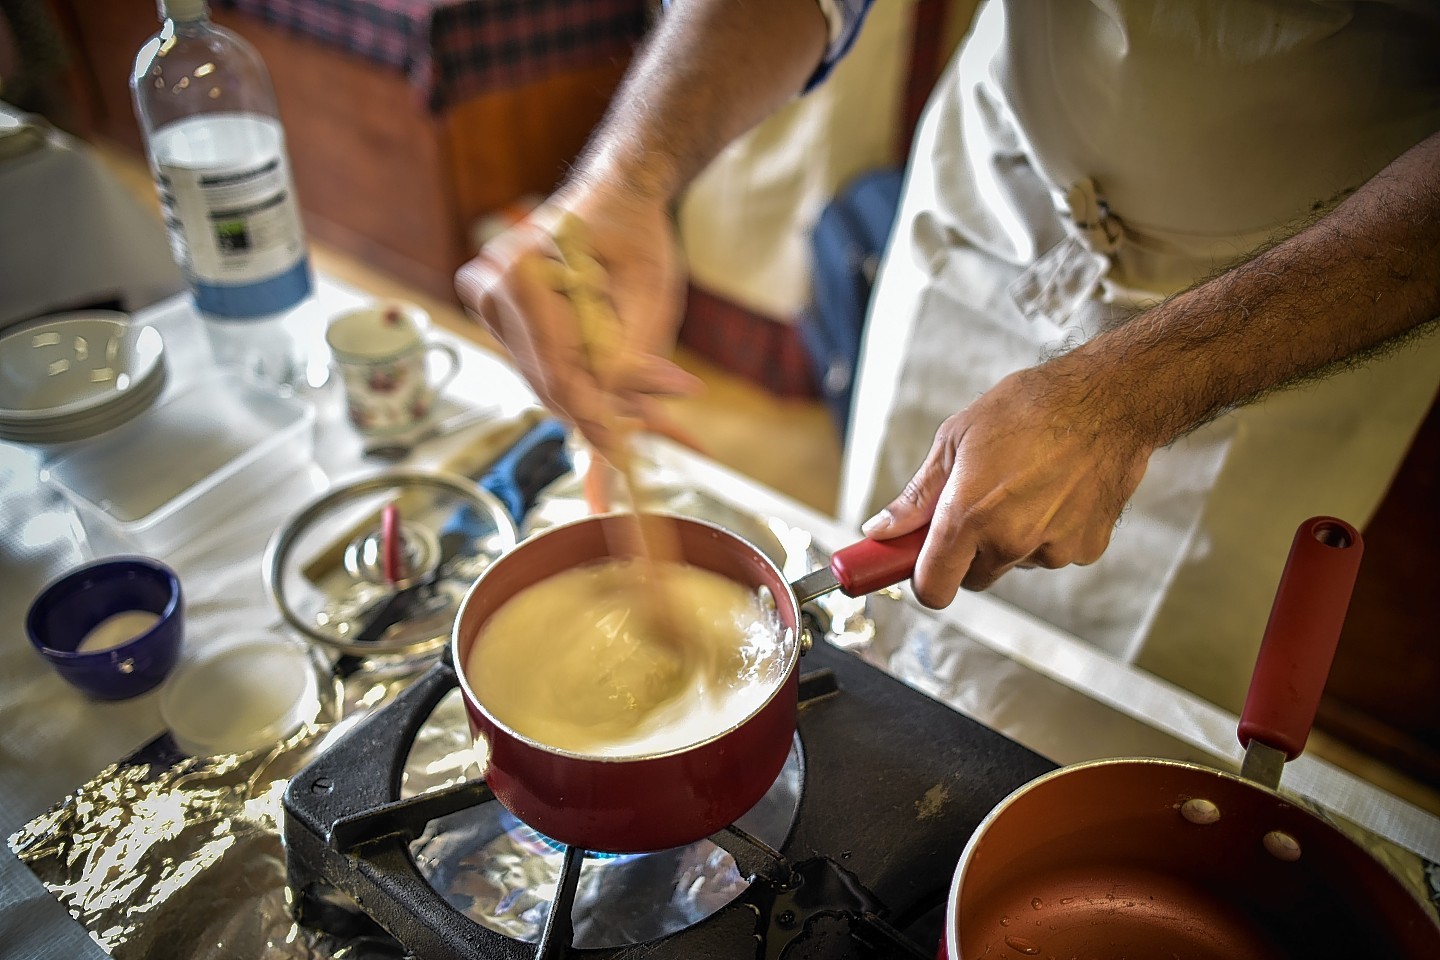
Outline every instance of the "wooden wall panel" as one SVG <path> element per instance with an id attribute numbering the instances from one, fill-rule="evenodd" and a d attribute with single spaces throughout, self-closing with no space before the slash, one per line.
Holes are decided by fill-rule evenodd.
<path id="1" fill-rule="evenodd" d="M 76 83 L 88 89 L 83 107 L 90 133 L 104 137 L 138 154 L 143 152 L 129 89 L 129 81 L 136 55 L 144 41 L 159 29 L 160 24 L 154 0 L 51 0 L 50 6 L 69 42 L 73 68 L 78 74 Z"/>
<path id="2" fill-rule="evenodd" d="M 547 194 L 563 177 L 572 159 L 577 156 L 602 116 L 627 63 L 616 62 L 582 71 L 554 75 L 515 90 L 480 95 L 452 108 L 447 115 L 453 173 L 461 213 L 467 222 L 505 205 L 524 193 Z"/>
<path id="3" fill-rule="evenodd" d="M 1355 590 L 1317 718 L 1318 728 L 1440 789 L 1440 401 L 1437 397 L 1375 515 L 1363 530 L 1365 549 Z"/>

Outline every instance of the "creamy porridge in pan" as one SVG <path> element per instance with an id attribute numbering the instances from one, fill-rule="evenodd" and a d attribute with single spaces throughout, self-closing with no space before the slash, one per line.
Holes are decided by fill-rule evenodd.
<path id="1" fill-rule="evenodd" d="M 479 632 L 464 667 L 471 690 L 492 716 L 522 736 L 563 750 L 590 755 L 637 756 L 683 748 L 736 725 L 763 704 L 784 675 L 794 639 L 751 589 L 713 572 L 685 564 L 646 564 L 631 560 L 607 559 L 565 571 L 524 589 L 501 606 Z M 664 596 L 664 617 L 654 616 L 656 596 Z M 663 580 L 663 594 L 658 594 L 657 577 Z"/>

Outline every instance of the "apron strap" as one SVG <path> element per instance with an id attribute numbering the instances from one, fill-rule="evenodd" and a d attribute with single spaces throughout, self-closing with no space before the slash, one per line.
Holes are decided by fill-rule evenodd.
<path id="1" fill-rule="evenodd" d="M 1058 327 L 1066 324 L 1080 303 L 1092 297 L 1111 267 L 1112 257 L 1124 241 L 1123 223 L 1110 212 L 1108 204 L 1092 179 L 1087 177 L 1076 182 L 1066 191 L 1062 221 L 1067 236 L 1034 262 L 1009 286 L 1009 292 L 1021 313 L 1033 322 L 1047 321 Z"/>

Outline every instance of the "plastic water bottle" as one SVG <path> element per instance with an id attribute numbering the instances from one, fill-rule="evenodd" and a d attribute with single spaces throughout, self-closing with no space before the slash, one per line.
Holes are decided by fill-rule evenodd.
<path id="1" fill-rule="evenodd" d="M 303 381 L 316 318 L 308 251 L 291 174 L 284 136 L 267 70 L 255 49 L 236 33 L 211 23 L 206 0 L 157 0 L 163 28 L 139 50 L 130 82 L 137 119 L 143 134 L 176 261 L 185 275 L 217 360 L 273 384 L 298 384 Z"/>

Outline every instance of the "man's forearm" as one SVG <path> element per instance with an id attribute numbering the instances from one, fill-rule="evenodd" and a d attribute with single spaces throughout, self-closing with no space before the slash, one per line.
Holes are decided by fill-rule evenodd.
<path id="1" fill-rule="evenodd" d="M 1440 136 L 1439 132 L 1407 152 L 1317 222 L 1239 266 L 1152 309 L 1055 361 L 1067 375 L 1061 378 L 1081 398 L 1089 428 L 1129 430 L 1146 442 L 1160 447 L 1226 411 L 1293 382 L 1316 376 L 1396 342 L 1440 316 Z"/>
<path id="2" fill-rule="evenodd" d="M 826 22 L 815 0 L 674 0 L 634 62 L 575 172 L 576 179 L 603 179 L 620 183 L 650 199 L 668 203 L 676 199 L 692 179 L 729 143 L 796 95 L 819 64 L 827 41 Z"/>

